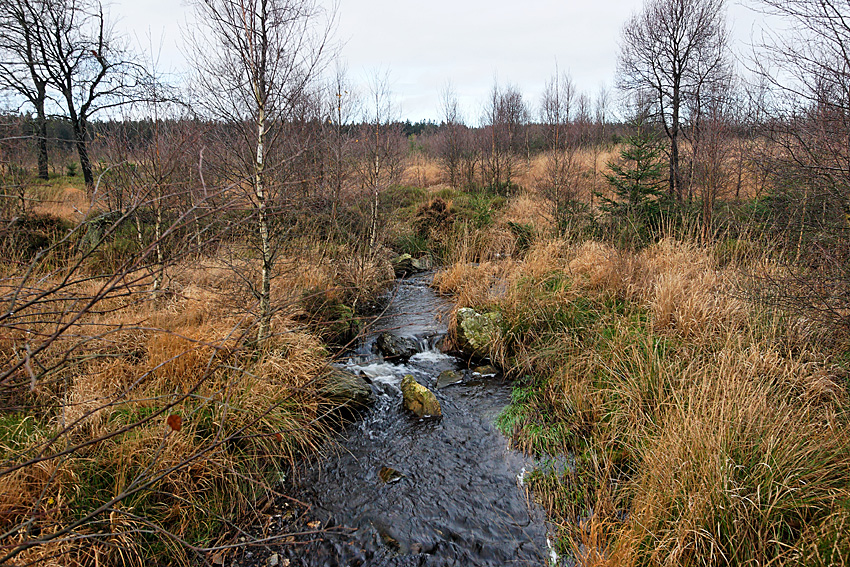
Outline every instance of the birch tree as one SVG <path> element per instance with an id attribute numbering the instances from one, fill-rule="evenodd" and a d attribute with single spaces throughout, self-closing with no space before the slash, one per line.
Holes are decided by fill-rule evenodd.
<path id="1" fill-rule="evenodd" d="M 338 208 L 345 187 L 351 175 L 350 156 L 353 139 L 351 135 L 352 124 L 355 116 L 359 109 L 359 100 L 346 75 L 346 68 L 338 64 L 331 82 L 328 86 L 328 101 L 326 105 L 327 121 L 329 128 L 329 134 L 325 137 L 329 162 L 329 182 L 331 190 L 332 208 L 332 221 L 335 227 L 338 219 Z"/>
<path id="2" fill-rule="evenodd" d="M 248 188 L 247 195 L 256 218 L 256 234 L 260 258 L 260 283 L 251 289 L 259 304 L 257 339 L 261 341 L 268 336 L 272 316 L 271 287 L 276 253 L 275 244 L 277 237 L 271 223 L 276 203 L 284 197 L 282 183 L 272 183 L 271 171 L 287 158 L 274 151 L 283 145 L 284 125 L 290 120 L 300 98 L 318 71 L 328 33 L 322 10 L 314 0 L 195 0 L 200 29 L 190 40 L 193 48 L 201 105 L 211 118 L 224 122 L 235 143 L 228 145 L 222 172 L 234 189 Z"/>
<path id="3" fill-rule="evenodd" d="M 440 108 L 444 124 L 440 135 L 438 152 L 441 163 L 449 181 L 449 186 L 458 187 L 460 179 L 460 171 L 463 148 L 461 138 L 464 127 L 460 112 L 457 94 L 452 84 L 448 82 L 440 94 Z"/>
<path id="4" fill-rule="evenodd" d="M 364 117 L 358 141 L 358 174 L 362 186 L 369 194 L 369 218 L 367 234 L 368 249 L 373 250 L 378 243 L 380 223 L 380 194 L 387 188 L 400 180 L 405 146 L 400 124 L 396 119 L 396 111 L 392 99 L 387 76 L 376 73 L 370 80 L 368 101 L 364 106 Z"/>
<path id="5" fill-rule="evenodd" d="M 520 168 L 520 161 L 525 139 L 523 135 L 528 121 L 528 110 L 518 87 L 512 85 L 502 88 L 495 82 L 486 104 L 482 121 L 486 138 L 482 138 L 482 173 L 484 184 L 498 192 L 510 192 L 516 175 Z"/>

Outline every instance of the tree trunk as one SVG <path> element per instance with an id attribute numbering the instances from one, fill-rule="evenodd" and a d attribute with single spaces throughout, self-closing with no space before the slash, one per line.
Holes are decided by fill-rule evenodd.
<path id="1" fill-rule="evenodd" d="M 258 137 L 257 152 L 255 164 L 255 192 L 257 200 L 258 214 L 258 230 L 260 238 L 262 262 L 261 271 L 261 287 L 259 295 L 259 322 L 257 334 L 257 343 L 262 342 L 268 335 L 271 323 L 271 310 L 270 283 L 273 264 L 270 237 L 271 239 L 264 182 L 264 168 L 265 114 L 262 104 L 259 109 L 258 124 Z"/>
<path id="2" fill-rule="evenodd" d="M 47 180 L 49 176 L 48 165 L 47 138 L 47 124 L 44 101 L 44 97 L 42 97 L 39 104 L 36 107 L 37 116 L 36 117 L 37 142 L 38 176 L 40 179 Z"/>
<path id="3" fill-rule="evenodd" d="M 376 245 L 377 241 L 378 215 L 379 201 L 379 185 L 380 163 L 376 147 L 376 152 L 374 164 L 374 173 L 373 196 L 371 206 L 370 225 L 369 248 L 373 250 Z"/>
<path id="4" fill-rule="evenodd" d="M 86 186 L 90 191 L 94 189 L 94 182 L 91 163 L 89 158 L 87 144 L 87 128 L 83 119 L 71 116 L 71 120 L 75 138 L 75 143 L 80 161 L 81 168 Z"/>
<path id="5" fill-rule="evenodd" d="M 159 291 L 162 285 L 164 264 L 164 258 L 161 241 L 163 230 L 162 199 L 163 197 L 161 184 L 161 179 L 158 179 L 156 206 L 155 233 L 155 248 L 157 265 L 152 288 L 155 293 Z"/>
<path id="6" fill-rule="evenodd" d="M 671 153 L 670 166 L 670 197 L 675 198 L 678 203 L 682 203 L 681 182 L 679 168 L 679 149 L 678 140 L 679 126 L 680 96 L 678 86 L 675 85 L 672 100 L 672 114 L 670 130 Z"/>

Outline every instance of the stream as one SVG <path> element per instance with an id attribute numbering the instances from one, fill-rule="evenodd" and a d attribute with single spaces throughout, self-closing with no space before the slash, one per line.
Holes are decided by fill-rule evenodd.
<path id="1" fill-rule="evenodd" d="M 499 412 L 509 403 L 511 387 L 500 375 L 470 370 L 459 360 L 434 347 L 445 334 L 451 303 L 435 294 L 429 286 L 431 275 L 422 275 L 398 282 L 388 309 L 373 327 L 376 333 L 364 338 L 342 367 L 367 377 L 376 396 L 376 405 L 345 430 L 334 451 L 299 475 L 296 497 L 310 505 L 312 516 L 335 529 L 306 546 L 284 552 L 283 564 L 311 566 L 405 566 L 409 565 L 456 566 L 544 565 L 549 557 L 544 512 L 528 502 L 520 481 L 525 469 L 533 466 L 521 454 L 509 449 L 506 438 L 494 426 Z M 434 391 L 442 407 L 442 419 L 422 421 L 403 409 L 399 383 L 405 374 L 412 374 L 419 382 Z M 378 331 L 415 339 L 420 351 L 405 362 L 384 361 L 375 344 Z M 434 383 L 444 370 L 458 370 L 464 381 L 437 390 Z"/>

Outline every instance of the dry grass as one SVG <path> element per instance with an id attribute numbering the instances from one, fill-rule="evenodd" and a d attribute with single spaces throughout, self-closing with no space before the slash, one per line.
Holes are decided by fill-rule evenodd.
<path id="1" fill-rule="evenodd" d="M 91 213 L 91 202 L 84 188 L 64 183 L 35 188 L 36 198 L 33 202 L 32 211 L 37 214 L 47 215 L 75 223 L 82 221 Z"/>
<path id="2" fill-rule="evenodd" d="M 500 220 L 505 223 L 512 222 L 521 224 L 530 223 L 540 232 L 546 232 L 552 230 L 552 219 L 548 212 L 549 205 L 535 193 L 531 192 L 524 192 L 514 197 L 509 200 L 503 213 Z"/>
<path id="3" fill-rule="evenodd" d="M 458 308 L 480 305 L 490 300 L 499 278 L 503 276 L 509 263 L 484 262 L 480 264 L 456 263 L 437 273 L 434 278 L 433 285 L 438 292 L 445 295 L 452 295 Z"/>
<path id="4" fill-rule="evenodd" d="M 573 159 L 578 170 L 586 172 L 590 183 L 593 183 L 593 171 L 597 173 L 597 185 L 604 185 L 602 174 L 606 169 L 606 164 L 615 159 L 619 154 L 618 147 L 604 148 L 583 148 L 576 150 Z M 517 178 L 517 183 L 526 188 L 533 189 L 537 187 L 539 180 L 545 176 L 546 166 L 546 154 L 540 154 L 533 157 Z M 585 190 L 585 196 L 589 198 L 590 192 Z"/>
<path id="5" fill-rule="evenodd" d="M 742 282 L 733 268 L 718 268 L 711 250 L 667 239 L 635 254 L 595 242 L 576 244 L 558 240 L 536 244 L 523 260 L 494 265 L 454 265 L 434 280 L 440 291 L 456 294 L 462 305 L 498 310 L 503 316 L 502 334 L 491 347 L 491 357 L 519 379 L 512 406 L 499 420 L 518 446 L 535 453 L 570 452 L 576 461 L 575 470 L 542 469 L 529 481 L 561 530 L 561 545 L 583 565 L 838 565 L 850 558 L 850 539 L 844 526 L 850 525 L 850 419 L 845 370 L 833 364 L 831 352 L 820 352 L 816 343 L 787 336 L 784 316 L 763 313 L 743 300 Z"/>
<path id="6" fill-rule="evenodd" d="M 426 188 L 438 185 L 444 182 L 444 176 L 442 168 L 438 162 L 420 153 L 417 153 L 409 159 L 402 174 L 401 180 L 403 184 Z"/>
<path id="7" fill-rule="evenodd" d="M 193 555 L 184 542 L 204 547 L 227 535 L 228 523 L 252 512 L 256 501 L 277 491 L 282 473 L 306 452 L 316 451 L 327 435 L 329 425 L 319 418 L 328 410 L 316 384 L 326 371 L 329 356 L 320 340 L 305 330 L 299 301 L 306 289 L 327 289 L 329 293 L 369 296 L 386 278 L 384 262 L 373 259 L 350 266 L 317 253 L 282 258 L 273 298 L 278 311 L 272 322 L 272 336 L 258 349 L 253 344 L 253 318 L 246 307 L 253 301 L 233 268 L 235 254 L 225 250 L 222 255 L 168 268 L 164 293 L 150 296 L 151 277 L 139 277 L 135 285 L 101 301 L 39 355 L 38 363 L 48 368 L 70 352 L 76 363 L 63 366 L 29 392 L 26 375 L 16 403 L 32 410 L 0 414 L 0 458 L 6 467 L 21 464 L 40 451 L 49 456 L 0 476 L 0 533 L 8 532 L 0 544 L 13 547 L 29 541 L 37 543 L 15 559 L 49 565 L 143 564 L 151 554 L 161 554 L 173 564 L 191 564 Z M 55 302 L 15 314 L 35 333 L 49 331 L 55 323 Z M 69 318 L 84 298 L 96 296 L 104 281 L 85 280 L 61 290 Z M 6 361 L 18 360 L 28 335 L 4 336 L 0 346 Z M 52 538 L 62 528 L 117 497 L 115 504 L 63 537 Z M 15 273 L 2 281 L 4 295 L 15 291 Z M 49 287 L 56 282 L 43 277 L 37 285 Z M 181 416 L 176 430 L 168 416 Z M 71 451 L 65 456 L 48 457 L 63 450 Z"/>

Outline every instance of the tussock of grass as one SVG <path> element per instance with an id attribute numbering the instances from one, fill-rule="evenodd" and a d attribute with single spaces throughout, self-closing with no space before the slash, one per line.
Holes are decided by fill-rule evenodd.
<path id="1" fill-rule="evenodd" d="M 307 284 L 343 302 L 368 301 L 391 276 L 383 258 L 337 261 L 318 253 L 282 260 L 273 298 L 279 310 L 272 320 L 271 337 L 256 346 L 253 319 L 245 308 L 251 301 L 239 276 L 251 277 L 250 260 L 239 265 L 248 268 L 237 276 L 227 258 L 201 258 L 196 265 L 174 266 L 166 274 L 167 291 L 160 296 L 132 292 L 103 300 L 38 357 L 39 364 L 58 368 L 31 391 L 27 376 L 15 376 L 20 385 L 0 391 L 0 460 L 5 470 L 23 465 L 0 476 L 0 544 L 7 549 L 35 542 L 14 560 L 49 565 L 144 565 L 150 557 L 167 557 L 168 564 L 193 564 L 206 557 L 203 549 L 235 534 L 235 525 L 254 514 L 257 501 L 281 493 L 283 480 L 298 459 L 319 449 L 333 424 L 324 418 L 330 406 L 318 391 L 330 355 L 304 315 L 302 295 Z M 102 282 L 90 279 L 66 290 L 68 305 L 97 293 Z M 52 323 L 35 308 L 17 315 L 32 331 L 47 332 Z M 6 362 L 21 356 L 22 335 L 0 340 L 0 354 Z M 141 275 L 136 291 L 149 289 L 151 278 Z M 180 416 L 180 425 L 175 429 L 168 417 Z M 60 364 L 70 351 L 74 365 Z M 2 282 L 13 290 L 13 274 Z"/>
<path id="2" fill-rule="evenodd" d="M 850 476 L 850 434 L 845 371 L 810 341 L 794 342 L 784 315 L 765 313 L 741 298 L 747 296 L 735 271 L 719 268 L 710 249 L 666 239 L 637 253 L 622 252 L 601 243 L 552 241 L 535 245 L 523 260 L 494 265 L 454 265 L 434 280 L 440 291 L 457 294 L 460 304 L 502 313 L 500 337 L 491 345 L 491 357 L 518 380 L 511 406 L 500 416 L 499 425 L 522 450 L 540 455 L 568 455 L 571 466 L 541 467 L 528 482 L 560 529 L 560 544 L 583 565 L 839 565 L 850 556 Z"/>

